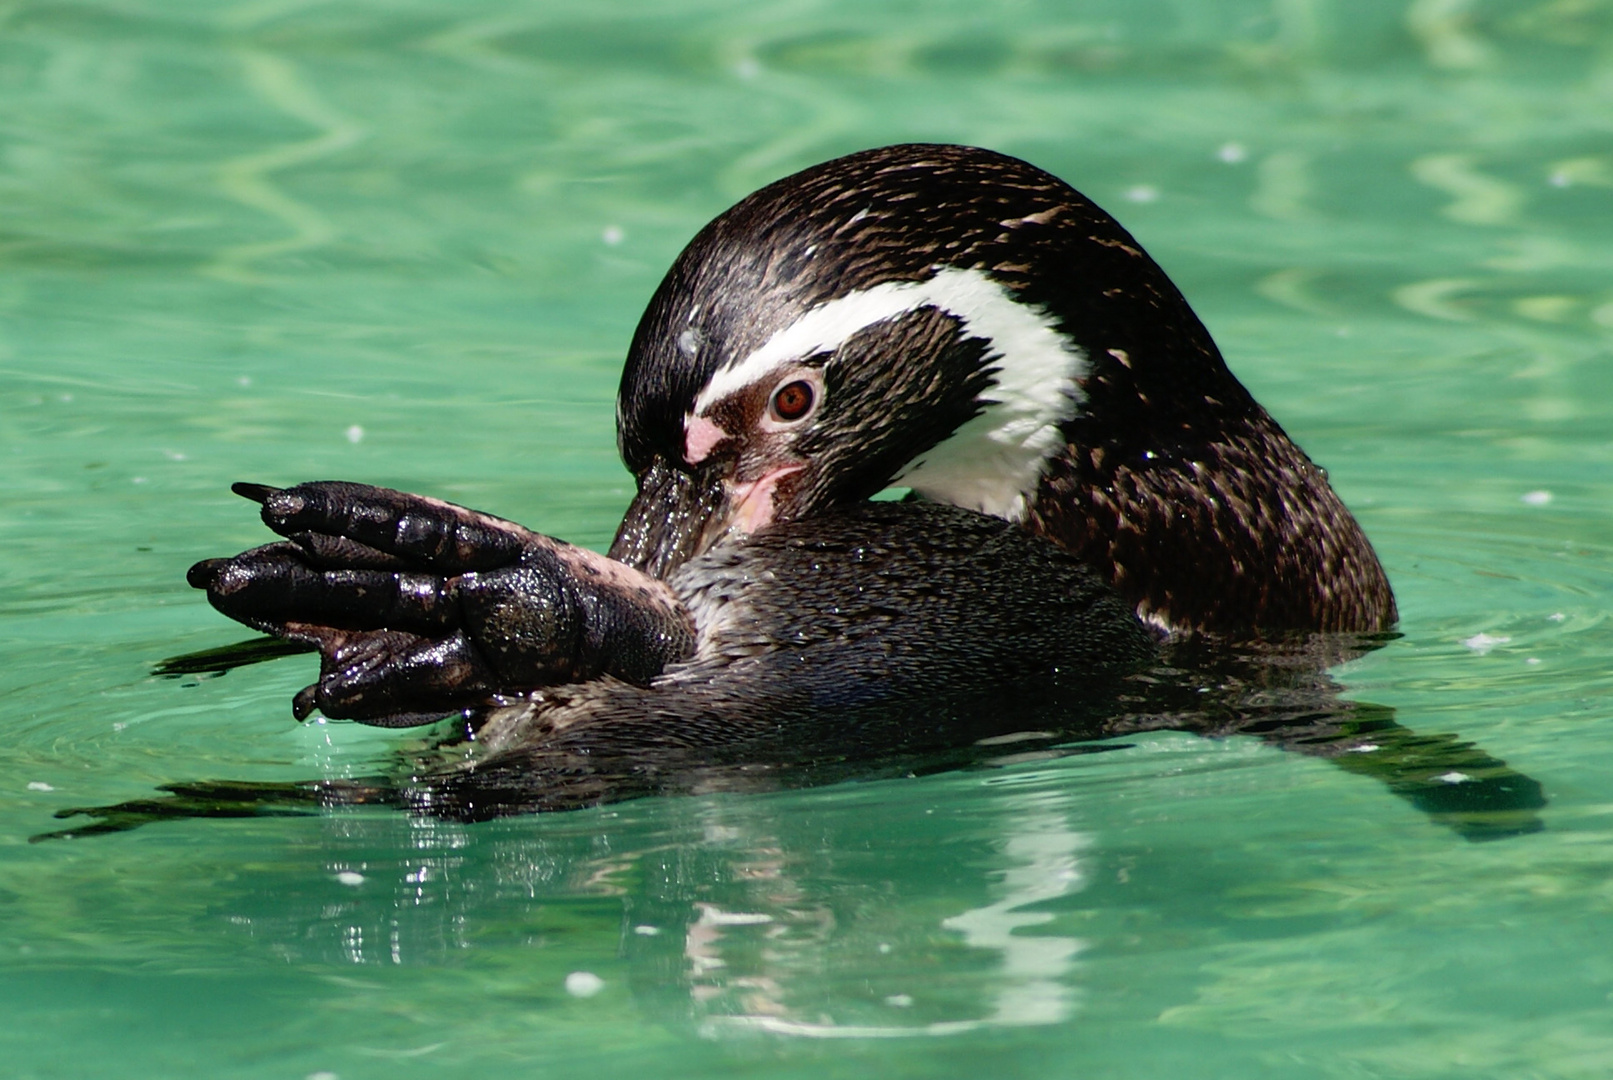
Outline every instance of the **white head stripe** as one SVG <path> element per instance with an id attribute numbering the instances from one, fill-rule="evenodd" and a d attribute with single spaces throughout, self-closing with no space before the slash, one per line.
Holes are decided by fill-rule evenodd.
<path id="1" fill-rule="evenodd" d="M 994 357 L 987 362 L 997 370 L 989 396 L 995 403 L 909 467 L 903 483 L 929 498 L 1013 519 L 1022 517 L 1048 457 L 1062 442 L 1061 424 L 1073 415 L 1082 397 L 1077 382 L 1086 370 L 1086 353 L 1057 329 L 1045 311 L 1014 299 L 1005 288 L 977 269 L 944 268 L 925 281 L 888 282 L 814 306 L 744 358 L 716 372 L 694 403 L 696 417 L 724 398 L 763 379 L 786 364 L 814 354 L 836 350 L 861 329 L 930 306 L 961 321 L 965 335 L 987 341 Z"/>

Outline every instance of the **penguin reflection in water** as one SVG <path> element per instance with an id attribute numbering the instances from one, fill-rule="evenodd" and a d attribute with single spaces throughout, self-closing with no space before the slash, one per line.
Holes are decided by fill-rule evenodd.
<path id="1" fill-rule="evenodd" d="M 655 791 L 750 787 L 956 766 L 1004 752 L 1054 748 L 1153 728 L 1252 734 L 1377 776 L 1416 804 L 1476 837 L 1534 827 L 1539 787 L 1466 743 L 1411 735 L 1380 709 L 1339 701 L 1322 668 L 1369 648 L 1397 619 L 1392 591 L 1368 541 L 1318 469 L 1233 376 L 1182 295 L 1118 222 L 1059 179 L 1009 156 L 958 146 L 903 145 L 854 154 L 789 176 L 747 197 L 696 235 L 655 293 L 633 339 L 618 394 L 618 443 L 638 489 L 606 557 L 446 502 L 358 484 L 236 485 L 283 541 L 193 567 L 189 578 L 223 614 L 322 656 L 319 680 L 296 696 L 293 711 L 395 728 L 459 717 L 452 734 L 392 779 L 285 786 L 188 785 L 158 800 L 95 811 L 108 829 L 167 814 L 261 812 L 277 804 L 385 802 L 467 819 L 583 805 Z M 904 501 L 872 501 L 895 484 L 912 492 Z"/>

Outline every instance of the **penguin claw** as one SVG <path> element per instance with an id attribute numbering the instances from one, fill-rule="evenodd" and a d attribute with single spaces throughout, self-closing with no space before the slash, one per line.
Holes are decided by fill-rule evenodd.
<path id="1" fill-rule="evenodd" d="M 263 484 L 248 482 L 235 482 L 230 486 L 233 493 L 263 505 L 269 497 L 282 489 Z"/>
<path id="2" fill-rule="evenodd" d="M 199 589 L 207 589 L 211 587 L 224 568 L 232 560 L 225 558 L 210 558 L 199 561 L 189 568 L 186 573 L 186 580 L 191 587 Z"/>

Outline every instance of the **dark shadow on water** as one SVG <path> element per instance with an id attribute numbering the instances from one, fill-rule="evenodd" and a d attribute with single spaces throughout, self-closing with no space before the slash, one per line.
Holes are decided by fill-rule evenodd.
<path id="1" fill-rule="evenodd" d="M 1420 734 L 1397 723 L 1392 708 L 1343 699 L 1326 669 L 1382 646 L 1387 636 L 1297 635 L 1235 645 L 1198 639 L 1169 646 L 1154 666 L 1101 687 L 1083 682 L 1078 698 L 1058 687 L 943 701 L 910 701 L 839 713 L 803 738 L 798 724 L 705 747 L 671 744 L 659 733 L 611 727 L 600 738 L 475 756 L 475 720 L 440 727 L 435 746 L 415 754 L 400 753 L 393 767 L 369 778 L 281 783 L 198 781 L 163 786 L 161 795 L 111 805 L 63 810 L 57 816 L 91 819 L 34 840 L 84 837 L 171 819 L 305 815 L 337 807 L 379 805 L 456 821 L 479 821 L 518 814 L 567 810 L 649 796 L 713 792 L 756 792 L 1002 766 L 1028 760 L 1124 749 L 1126 736 L 1171 729 L 1213 738 L 1252 737 L 1289 751 L 1328 760 L 1349 773 L 1373 778 L 1433 820 L 1471 841 L 1491 840 L 1538 831 L 1545 798 L 1540 784 L 1452 733 Z M 158 675 L 219 672 L 294 652 L 272 638 L 256 640 L 162 661 Z"/>
<path id="2" fill-rule="evenodd" d="M 262 636 L 220 647 L 166 658 L 153 665 L 152 674 L 160 677 L 175 678 L 187 675 L 222 674 L 232 669 L 292 655 L 309 654 L 316 651 L 314 646 L 267 636 Z"/>

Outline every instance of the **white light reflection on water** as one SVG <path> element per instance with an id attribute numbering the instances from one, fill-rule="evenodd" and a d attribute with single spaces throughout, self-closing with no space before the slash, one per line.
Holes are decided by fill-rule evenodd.
<path id="1" fill-rule="evenodd" d="M 737 1028 L 805 1038 L 896 1038 L 951 1035 L 990 1026 L 1026 1026 L 1056 1024 L 1068 1019 L 1076 1007 L 1077 990 L 1068 983 L 1076 958 L 1088 944 L 1081 938 L 1050 933 L 1024 937 L 1017 932 L 1054 922 L 1054 913 L 1025 909 L 1075 893 L 1084 887 L 1087 877 L 1080 866 L 1080 853 L 1091 845 L 1091 837 L 1071 827 L 1058 795 L 1017 793 L 1002 800 L 1001 878 L 992 890 L 997 900 L 943 919 L 940 926 L 961 935 L 966 946 L 1000 952 L 989 1016 L 906 1025 L 839 1024 L 828 1018 L 798 1018 L 785 1006 L 778 977 L 748 980 L 753 1008 L 741 1015 L 713 1017 L 702 1028 L 708 1036 Z M 700 905 L 702 914 L 690 932 L 687 953 L 693 974 L 706 975 L 727 966 L 721 956 L 724 926 L 769 924 L 775 920 L 764 914 L 735 914 Z M 696 985 L 693 992 L 697 1001 L 715 989 Z M 912 1004 L 910 995 L 896 995 L 902 1008 Z"/>
<path id="2" fill-rule="evenodd" d="M 1047 1024 L 1064 1020 L 1073 1009 L 1073 990 L 1062 981 L 1085 944 L 1080 938 L 1053 936 L 1016 936 L 1017 929 L 1048 924 L 1055 918 L 1051 913 L 1025 910 L 1028 906 L 1077 892 L 1085 883 L 1077 855 L 1091 840 L 1070 827 L 1064 816 L 1053 809 L 1017 817 L 1004 851 L 1013 864 L 1005 871 L 998 902 L 943 920 L 944 927 L 962 932 L 967 943 L 978 948 L 994 948 L 1003 952 L 1002 987 L 997 993 L 996 1010 L 987 1022 L 1006 1025 Z"/>

